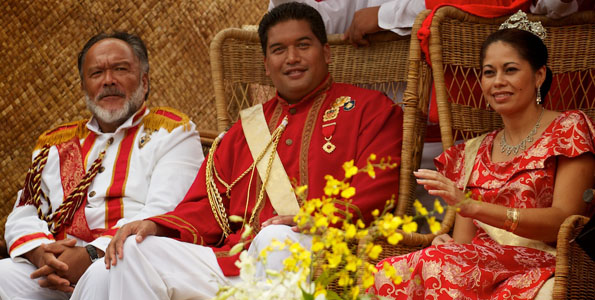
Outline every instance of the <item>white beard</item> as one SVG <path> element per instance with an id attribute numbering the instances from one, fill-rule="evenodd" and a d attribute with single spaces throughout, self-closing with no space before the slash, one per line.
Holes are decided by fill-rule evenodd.
<path id="1" fill-rule="evenodd" d="M 140 109 L 144 101 L 143 84 L 141 81 L 138 87 L 130 97 L 124 104 L 122 108 L 113 110 L 105 109 L 98 105 L 98 97 L 91 99 L 85 91 L 85 98 L 87 107 L 94 117 L 107 124 L 120 124 L 124 122 Z"/>

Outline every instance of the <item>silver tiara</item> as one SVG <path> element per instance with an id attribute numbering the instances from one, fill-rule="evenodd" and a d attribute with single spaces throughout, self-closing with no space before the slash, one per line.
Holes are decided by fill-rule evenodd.
<path id="1" fill-rule="evenodd" d="M 499 29 L 508 29 L 513 28 L 527 31 L 532 33 L 539 37 L 542 41 L 547 37 L 546 30 L 543 26 L 540 21 L 533 22 L 529 21 L 526 14 L 520 10 L 508 18 L 505 22 L 500 25 Z"/>

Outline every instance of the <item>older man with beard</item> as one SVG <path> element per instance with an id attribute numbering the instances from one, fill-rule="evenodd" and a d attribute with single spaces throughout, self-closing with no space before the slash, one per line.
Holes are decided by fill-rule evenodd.
<path id="1" fill-rule="evenodd" d="M 39 138 L 33 154 L 33 163 L 27 174 L 24 187 L 18 194 L 14 209 L 7 219 L 5 235 L 11 257 L 0 261 L 0 299 L 68 299 L 72 293 L 85 300 L 90 295 L 108 293 L 102 288 L 108 274 L 103 259 L 104 251 L 116 230 L 130 221 L 140 220 L 172 210 L 183 198 L 197 173 L 203 158 L 199 137 L 194 125 L 187 116 L 170 108 L 161 107 L 149 109 L 144 106 L 149 93 L 149 67 L 146 47 L 140 38 L 131 34 L 119 32 L 94 36 L 86 44 L 77 58 L 81 83 L 92 118 L 61 125 L 45 132 Z M 85 290 L 78 290 L 75 285 L 85 281 Z"/>

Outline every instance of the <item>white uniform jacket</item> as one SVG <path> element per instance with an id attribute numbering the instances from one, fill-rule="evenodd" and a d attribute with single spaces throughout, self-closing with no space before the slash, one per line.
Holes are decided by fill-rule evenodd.
<path id="1" fill-rule="evenodd" d="M 83 204 L 89 230 L 102 232 L 102 229 L 117 229 L 126 223 L 171 211 L 184 197 L 195 177 L 204 158 L 199 137 L 194 124 L 184 115 L 172 109 L 165 108 L 148 109 L 144 107 L 127 120 L 114 133 L 102 133 L 95 118 L 85 123 L 89 133 L 80 139 L 80 144 L 88 147 L 82 160 L 87 172 L 102 150 L 107 150 L 99 171 L 87 190 L 87 201 Z M 77 245 L 81 246 L 88 243 L 78 237 L 67 234 L 61 237 L 54 237 L 49 230 L 46 222 L 38 217 L 37 208 L 32 205 L 19 205 L 24 190 L 20 190 L 14 208 L 7 218 L 5 236 L 11 257 L 15 258 L 39 246 L 65 237 L 78 239 Z M 64 191 L 61 179 L 61 164 L 58 150 L 55 145 L 50 148 L 46 165 L 41 174 L 41 188 L 48 199 L 42 199 L 43 211 L 48 212 L 47 200 L 51 202 L 52 210 L 56 210 L 64 199 Z M 109 230 L 95 238 L 90 243 L 101 250 L 105 250 L 115 230 Z M 169 121 L 169 128 L 145 122 L 156 119 Z M 157 118 L 146 118 L 151 114 L 158 114 Z M 33 158 L 41 151 L 35 150 Z"/>

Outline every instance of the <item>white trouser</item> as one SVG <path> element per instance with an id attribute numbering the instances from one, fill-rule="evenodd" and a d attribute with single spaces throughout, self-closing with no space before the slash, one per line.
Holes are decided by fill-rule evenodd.
<path id="1" fill-rule="evenodd" d="M 39 299 L 47 300 L 62 299 L 69 299 L 69 294 L 62 292 L 40 287 L 38 283 L 38 279 L 30 279 L 30 276 L 37 268 L 27 260 L 20 258 L 14 259 L 9 258 L 0 260 L 0 299 L 4 300 Z M 100 290 L 97 286 L 103 288 L 109 278 L 102 259 L 89 267 L 79 281 L 80 284 L 86 277 L 88 282 L 85 290 L 79 290 L 78 285 L 74 293 L 81 295 L 80 299 L 87 299 L 87 291 Z"/>
<path id="2" fill-rule="evenodd" d="M 124 244 L 124 258 L 118 261 L 117 265 L 111 268 L 109 284 L 109 300 L 126 299 L 154 299 L 158 300 L 167 299 L 210 299 L 214 297 L 220 285 L 233 285 L 240 277 L 226 277 L 217 263 L 216 257 L 211 248 L 177 241 L 173 239 L 161 237 L 147 237 L 142 243 L 137 243 L 132 236 Z M 249 253 L 257 256 L 264 247 L 268 246 L 273 238 L 283 242 L 286 238 L 301 242 L 309 250 L 311 242 L 311 237 L 293 232 L 289 226 L 279 225 L 271 225 L 262 229 L 250 245 Z M 272 254 L 268 256 L 266 268 L 280 270 L 283 266 L 282 261 L 290 252 Z M 262 265 L 257 273 L 265 274 Z"/>

